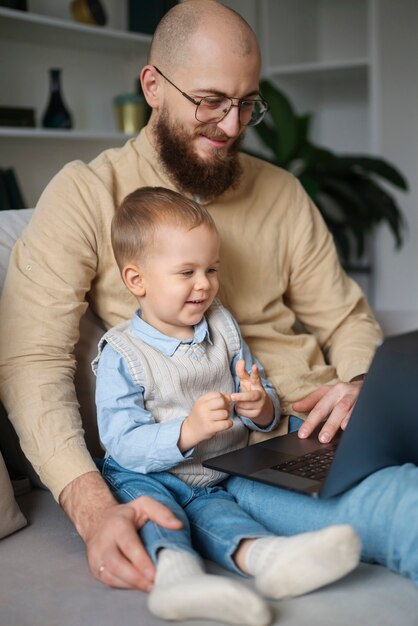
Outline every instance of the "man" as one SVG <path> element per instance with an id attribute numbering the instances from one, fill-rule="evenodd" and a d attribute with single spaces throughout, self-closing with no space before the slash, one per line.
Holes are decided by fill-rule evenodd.
<path id="1" fill-rule="evenodd" d="M 78 338 L 79 320 L 89 304 L 108 327 L 131 317 L 136 302 L 123 285 L 110 249 L 110 223 L 115 209 L 129 192 L 143 185 L 168 187 L 192 196 L 207 206 L 218 225 L 222 241 L 221 299 L 237 318 L 245 338 L 279 391 L 283 417 L 294 414 L 306 417 L 303 436 L 307 436 L 323 418 L 328 418 L 321 432 L 322 441 L 330 440 L 340 426 L 345 428 L 381 332 L 360 290 L 341 270 L 332 241 L 317 211 L 293 177 L 275 167 L 237 152 L 246 126 L 261 120 L 266 108 L 259 93 L 260 53 L 255 37 L 248 25 L 235 13 L 212 0 L 190 0 L 175 7 L 162 20 L 153 40 L 148 63 L 141 73 L 142 87 L 153 114 L 146 129 L 119 150 L 108 150 L 88 165 L 76 161 L 66 166 L 46 187 L 32 221 L 14 250 L 4 291 L 1 310 L 2 398 L 19 435 L 24 450 L 85 541 L 90 569 L 103 583 L 117 587 L 151 589 L 154 572 L 136 534 L 142 503 L 118 506 L 105 485 L 85 447 L 73 382 L 75 366 L 73 350 Z M 384 469 L 341 498 L 322 503 L 266 486 L 262 506 L 271 507 L 271 531 L 288 535 L 340 522 L 353 524 L 364 542 L 363 558 L 382 562 L 418 581 L 418 538 L 416 530 L 402 526 L 402 519 L 412 520 L 417 508 L 418 470 L 409 467 Z M 231 477 L 227 487 L 245 509 L 251 482 Z M 308 331 L 297 335 L 292 329 L 297 318 Z M 281 432 L 287 431 L 287 417 L 281 420 Z"/>

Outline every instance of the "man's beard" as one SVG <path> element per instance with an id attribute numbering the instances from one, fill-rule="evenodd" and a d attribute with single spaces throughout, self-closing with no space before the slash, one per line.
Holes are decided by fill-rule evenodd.
<path id="1" fill-rule="evenodd" d="M 220 195 L 229 188 L 234 186 L 238 181 L 242 173 L 241 165 L 239 161 L 238 152 L 242 142 L 243 134 L 236 139 L 227 152 L 214 150 L 213 157 L 207 160 L 203 160 L 195 153 L 192 141 L 194 137 L 178 125 L 170 123 L 167 115 L 164 111 L 160 116 L 154 128 L 159 156 L 166 172 L 180 190 L 184 192 L 199 196 L 203 199 L 209 199 Z M 209 130 L 210 124 L 205 127 L 205 135 L 212 138 L 226 138 L 225 134 L 218 129 Z"/>

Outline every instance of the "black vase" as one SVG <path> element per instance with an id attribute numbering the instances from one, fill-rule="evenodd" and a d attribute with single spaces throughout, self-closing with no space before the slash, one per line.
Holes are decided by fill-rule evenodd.
<path id="1" fill-rule="evenodd" d="M 70 114 L 63 101 L 61 90 L 61 69 L 50 69 L 50 96 L 48 105 L 42 119 L 42 126 L 46 128 L 72 129 L 72 119 Z"/>

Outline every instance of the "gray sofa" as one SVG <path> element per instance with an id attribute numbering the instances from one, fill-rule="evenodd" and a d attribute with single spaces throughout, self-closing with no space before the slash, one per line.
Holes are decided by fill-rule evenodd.
<path id="1" fill-rule="evenodd" d="M 146 595 L 140 592 L 106 589 L 91 576 L 87 567 L 83 543 L 49 492 L 42 488 L 36 476 L 19 451 L 15 434 L 3 413 L 0 423 L 0 448 L 9 470 L 15 490 L 15 498 L 0 456 L 0 534 L 4 535 L 0 542 L 0 626 L 71 626 L 100 624 L 104 626 L 157 626 L 166 623 L 151 616 L 146 609 Z M 360 623 L 369 626 L 418 626 L 418 589 L 413 583 L 377 565 L 361 564 L 358 569 L 343 580 L 316 592 L 300 598 L 273 603 L 275 615 L 274 624 L 286 625 L 335 626 L 352 626 Z M 82 322 L 81 340 L 77 350 L 78 369 L 76 382 L 88 445 L 94 455 L 100 451 L 95 426 L 92 390 L 94 384 L 90 375 L 89 362 L 102 329 L 91 313 Z M 0 213 L 0 286 L 2 285 L 9 254 L 14 241 L 32 213 L 29 209 L 17 212 L 5 211 Z M 214 622 L 202 620 L 186 622 L 191 626 L 208 626 Z M 219 572 L 220 568 L 208 562 L 208 571 Z"/>

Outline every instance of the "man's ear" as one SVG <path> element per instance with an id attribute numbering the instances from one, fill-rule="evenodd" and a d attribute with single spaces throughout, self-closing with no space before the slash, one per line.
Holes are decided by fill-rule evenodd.
<path id="1" fill-rule="evenodd" d="M 131 293 L 137 297 L 141 297 L 145 296 L 145 286 L 143 281 L 143 277 L 141 269 L 137 265 L 131 264 L 123 267 L 122 272 L 122 278 L 126 286 Z"/>
<path id="2" fill-rule="evenodd" d="M 153 109 L 158 107 L 160 103 L 160 91 L 161 93 L 159 77 L 153 65 L 146 65 L 142 70 L 140 76 L 143 93 L 146 100 L 149 105 Z"/>

